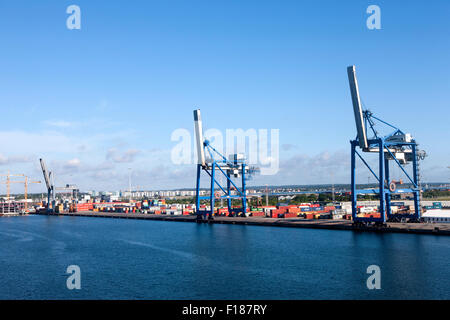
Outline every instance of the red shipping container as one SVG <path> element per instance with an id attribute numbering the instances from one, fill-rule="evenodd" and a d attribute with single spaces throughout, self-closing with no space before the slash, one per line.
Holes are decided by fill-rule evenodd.
<path id="1" fill-rule="evenodd" d="M 285 210 L 281 209 L 272 209 L 271 212 L 272 217 L 278 217 L 278 214 L 282 214 L 285 213 Z"/>
<path id="2" fill-rule="evenodd" d="M 86 211 L 93 210 L 93 203 L 84 203 L 80 204 L 77 204 L 77 211 Z"/>
<path id="3" fill-rule="evenodd" d="M 292 218 L 297 217 L 297 213 L 285 213 L 284 217 L 287 218 Z"/>

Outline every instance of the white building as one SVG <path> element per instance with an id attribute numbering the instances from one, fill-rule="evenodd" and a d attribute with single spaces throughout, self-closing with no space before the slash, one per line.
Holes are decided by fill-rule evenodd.
<path id="1" fill-rule="evenodd" d="M 434 223 L 450 223 L 450 210 L 440 209 L 431 209 L 426 212 L 422 214 L 422 217 L 425 222 Z"/>

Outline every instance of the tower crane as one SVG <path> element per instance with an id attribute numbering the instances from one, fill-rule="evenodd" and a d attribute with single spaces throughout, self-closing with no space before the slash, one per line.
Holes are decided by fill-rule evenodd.
<path id="1" fill-rule="evenodd" d="M 25 190 L 24 194 L 25 206 L 25 212 L 27 212 L 27 206 L 28 184 L 31 183 L 39 184 L 42 182 L 40 181 L 31 181 L 27 180 L 30 178 L 27 176 L 25 176 L 24 185 Z"/>
<path id="2" fill-rule="evenodd" d="M 29 177 L 23 174 L 11 175 L 10 175 L 8 171 L 8 177 L 7 181 L 6 182 L 2 182 L 0 183 L 7 184 L 8 188 L 8 199 L 9 197 L 10 190 L 9 190 L 11 182 L 12 183 L 23 183 L 24 185 L 24 209 L 26 213 L 28 210 L 27 202 L 28 196 L 28 184 L 31 183 L 42 183 L 39 181 L 28 181 Z M 22 176 L 24 177 L 24 181 L 13 181 L 9 179 L 10 176 Z"/>
<path id="3" fill-rule="evenodd" d="M 6 176 L 6 181 L 1 183 L 3 183 L 6 184 L 7 188 L 7 200 L 9 200 L 10 196 L 10 184 L 12 183 L 16 183 L 13 181 L 11 181 L 10 177 L 13 176 L 21 177 L 25 175 L 23 174 L 10 174 L 10 172 L 8 169 L 8 173 L 5 175 L 0 175 L 1 176 Z"/>

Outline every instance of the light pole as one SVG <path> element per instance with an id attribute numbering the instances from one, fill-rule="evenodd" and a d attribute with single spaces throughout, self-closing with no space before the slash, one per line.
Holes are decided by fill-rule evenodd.
<path id="1" fill-rule="evenodd" d="M 269 202 L 268 191 L 268 184 L 266 184 L 266 191 L 265 189 L 266 193 L 265 197 L 266 203 L 266 207 L 269 206 Z"/>
<path id="2" fill-rule="evenodd" d="M 128 168 L 129 172 L 129 202 L 131 205 L 131 168 Z"/>
<path id="3" fill-rule="evenodd" d="M 335 201 L 335 192 L 334 177 L 334 172 L 331 172 L 332 188 L 332 202 L 334 205 Z"/>
<path id="4" fill-rule="evenodd" d="M 447 166 L 448 169 L 450 169 L 450 166 Z"/>

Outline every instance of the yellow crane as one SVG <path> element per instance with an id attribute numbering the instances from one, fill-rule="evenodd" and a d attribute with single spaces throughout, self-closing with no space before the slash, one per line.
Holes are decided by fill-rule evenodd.
<path id="1" fill-rule="evenodd" d="M 28 188 L 28 184 L 31 183 L 41 183 L 41 181 L 28 181 L 29 177 L 25 176 L 24 186 L 25 190 L 24 194 L 25 204 L 25 212 L 27 212 L 27 200 Z"/>
<path id="2" fill-rule="evenodd" d="M 6 182 L 2 182 L 2 183 L 7 185 L 7 200 L 9 200 L 10 196 L 10 184 L 12 183 L 16 183 L 13 181 L 11 181 L 10 177 L 13 176 L 24 176 L 24 174 L 10 174 L 10 172 L 8 169 L 8 173 L 5 175 L 0 175 L 1 176 L 6 176 Z"/>
<path id="3" fill-rule="evenodd" d="M 25 208 L 25 212 L 29 211 L 28 210 L 27 204 L 28 186 L 31 183 L 41 183 L 41 181 L 29 181 L 29 177 L 23 174 L 13 175 L 9 173 L 9 171 L 8 170 L 7 179 L 5 182 L 0 182 L 7 185 L 7 198 L 9 201 L 10 193 L 10 184 L 13 183 L 23 183 L 24 185 L 24 192 Z M 10 176 L 22 176 L 24 177 L 24 181 L 12 181 L 10 178 Z"/>

